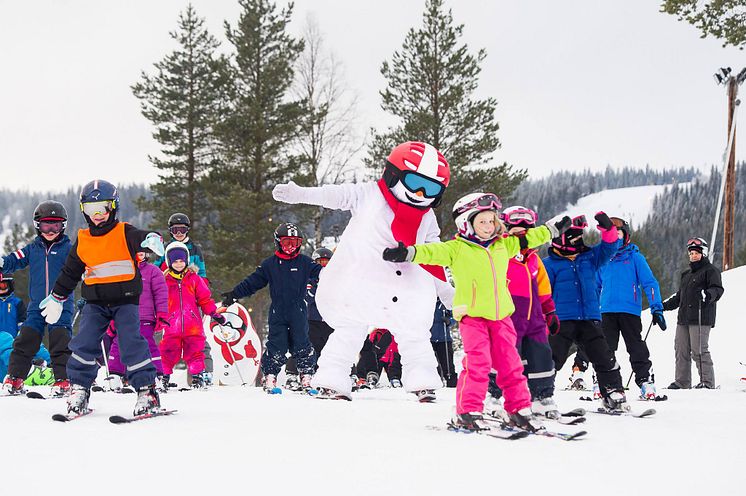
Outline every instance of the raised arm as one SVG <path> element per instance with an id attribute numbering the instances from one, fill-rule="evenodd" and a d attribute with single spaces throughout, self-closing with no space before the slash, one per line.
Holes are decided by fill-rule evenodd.
<path id="1" fill-rule="evenodd" d="M 366 189 L 370 186 L 368 183 L 329 185 L 325 185 L 318 187 L 302 187 L 291 181 L 286 184 L 279 184 L 275 186 L 272 192 L 273 198 L 278 201 L 291 204 L 306 204 L 322 206 L 329 209 L 348 210 L 355 210 Z"/>

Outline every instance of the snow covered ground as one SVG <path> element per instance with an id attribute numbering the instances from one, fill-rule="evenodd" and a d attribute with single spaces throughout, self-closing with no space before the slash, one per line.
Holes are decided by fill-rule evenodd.
<path id="1" fill-rule="evenodd" d="M 604 210 L 609 216 L 616 216 L 626 219 L 635 229 L 644 224 L 652 208 L 655 196 L 664 192 L 671 185 L 649 185 L 643 186 L 605 190 L 582 197 L 573 205 L 568 205 L 566 213 L 573 216 L 585 214 L 589 222 L 595 227 L 594 214 L 600 210 Z"/>
<path id="2" fill-rule="evenodd" d="M 268 396 L 258 388 L 216 387 L 208 391 L 173 392 L 163 396 L 163 405 L 180 410 L 176 416 L 119 426 L 108 423 L 108 415 L 129 413 L 134 403 L 134 396 L 95 392 L 90 405 L 96 410 L 91 416 L 66 424 L 52 422 L 49 416 L 64 409 L 63 400 L 32 400 L 21 397 L 0 398 L 0 425 L 4 426 L 1 462 L 3 494 L 51 491 L 57 496 L 101 493 L 111 496 L 123 494 L 257 494 L 452 495 L 456 494 L 647 495 L 743 495 L 744 487 L 746 386 L 737 380 L 746 373 L 739 360 L 746 361 L 746 340 L 741 317 L 742 291 L 746 290 L 746 267 L 723 274 L 726 292 L 718 310 L 718 324 L 710 340 L 720 390 L 665 391 L 671 399 L 653 404 L 633 401 L 636 410 L 653 406 L 659 413 L 650 419 L 620 418 L 590 414 L 582 428 L 590 432 L 585 439 L 573 442 L 537 437 L 514 441 L 426 430 L 426 425 L 442 425 L 451 416 L 455 390 L 440 390 L 436 404 L 420 404 L 401 390 L 387 389 L 357 393 L 353 402 L 323 401 L 295 394 Z M 663 333 L 655 327 L 648 338 L 659 386 L 665 386 L 672 380 L 675 313 L 666 314 L 670 329 Z M 558 401 L 563 410 L 592 405 L 578 400 L 578 392 L 557 391 Z M 626 353 L 619 352 L 625 381 L 630 372 Z M 570 371 L 566 367 L 558 376 L 558 389 L 564 386 Z M 578 427 L 552 426 L 556 430 L 573 431 Z M 638 392 L 634 384 L 629 394 L 634 398 Z"/>

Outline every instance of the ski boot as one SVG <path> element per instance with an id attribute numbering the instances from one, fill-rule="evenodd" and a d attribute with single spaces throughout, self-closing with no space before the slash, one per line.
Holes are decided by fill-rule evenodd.
<path id="1" fill-rule="evenodd" d="M 711 385 L 707 384 L 703 382 L 701 382 L 694 386 L 694 389 L 715 389 L 715 387 Z"/>
<path id="2" fill-rule="evenodd" d="M 488 392 L 490 396 L 496 400 L 500 399 L 502 396 L 502 390 L 497 386 L 496 379 L 496 372 L 490 372 L 488 378 Z"/>
<path id="3" fill-rule="evenodd" d="M 349 395 L 342 393 L 330 388 L 322 387 L 317 388 L 318 393 L 316 397 L 322 399 L 343 400 L 350 401 L 353 399 Z"/>
<path id="4" fill-rule="evenodd" d="M 602 396 L 598 382 L 596 381 L 594 376 L 593 391 L 593 400 L 597 400 L 602 399 Z"/>
<path id="5" fill-rule="evenodd" d="M 489 430 L 490 428 L 485 421 L 481 412 L 468 412 L 470 413 L 455 414 L 452 419 L 450 425 L 455 429 L 474 432 Z"/>
<path id="6" fill-rule="evenodd" d="M 656 387 L 652 381 L 648 381 L 643 383 L 640 387 L 640 400 L 647 400 L 654 401 L 657 396 Z"/>
<path id="7" fill-rule="evenodd" d="M 353 390 L 370 389 L 370 388 L 365 378 L 358 378 L 356 382 L 356 384 L 353 388 Z"/>
<path id="8" fill-rule="evenodd" d="M 137 390 L 138 395 L 135 407 L 133 411 L 133 415 L 136 416 L 155 413 L 160 409 L 160 399 L 155 387 L 155 383 L 151 385 L 142 387 Z"/>
<path id="9" fill-rule="evenodd" d="M 523 430 L 530 432 L 536 432 L 545 429 L 542 423 L 532 412 L 530 407 L 526 407 L 511 414 L 510 415 L 511 425 Z"/>
<path id="10" fill-rule="evenodd" d="M 262 380 L 262 385 L 265 392 L 271 393 L 277 389 L 277 377 L 273 374 L 266 374 Z"/>
<path id="11" fill-rule="evenodd" d="M 88 409 L 88 404 L 90 396 L 90 390 L 81 385 L 73 384 L 70 389 L 70 393 L 67 400 L 67 410 L 68 414 L 80 414 L 85 413 Z"/>
<path id="12" fill-rule="evenodd" d="M 23 394 L 27 391 L 24 386 L 24 379 L 19 377 L 6 376 L 2 386 L 2 388 L 6 393 L 8 395 L 19 395 Z"/>
<path id="13" fill-rule="evenodd" d="M 674 390 L 685 389 L 674 381 L 667 387 L 667 389 Z M 688 389 L 687 387 L 686 389 Z"/>
<path id="14" fill-rule="evenodd" d="M 292 391 L 300 391 L 302 388 L 300 380 L 298 375 L 294 374 L 288 374 L 286 379 L 285 388 Z"/>
<path id="15" fill-rule="evenodd" d="M 358 390 L 357 383 L 358 379 L 357 375 L 351 373 L 350 378 L 352 385 L 352 392 L 354 392 Z"/>
<path id="16" fill-rule="evenodd" d="M 170 381 L 170 375 L 166 374 L 157 377 L 157 388 L 160 393 L 167 393 L 169 388 L 172 387 Z"/>
<path id="17" fill-rule="evenodd" d="M 196 374 L 192 375 L 191 388 L 194 389 L 206 389 L 207 385 L 206 387 L 202 373 L 198 373 L 200 374 Z"/>
<path id="18" fill-rule="evenodd" d="M 298 390 L 310 391 L 314 389 L 312 385 L 311 386 L 311 381 L 313 376 L 310 374 L 302 374 L 300 378 L 299 388 Z"/>
<path id="19" fill-rule="evenodd" d="M 422 390 L 414 391 L 414 394 L 416 394 L 417 398 L 420 403 L 434 403 L 436 399 L 435 390 L 433 389 L 424 389 Z"/>
<path id="20" fill-rule="evenodd" d="M 213 385 L 213 376 L 211 372 L 204 371 L 201 375 L 202 375 L 202 379 L 206 387 L 209 387 Z"/>
<path id="21" fill-rule="evenodd" d="M 632 410 L 630 406 L 627 402 L 625 393 L 622 391 L 613 391 L 604 398 L 602 402 L 603 406 L 607 411 L 614 412 L 624 412 Z"/>
<path id="22" fill-rule="evenodd" d="M 390 384 L 392 388 L 402 388 L 403 386 L 401 380 L 397 378 L 394 378 L 390 380 Z"/>
<path id="23" fill-rule="evenodd" d="M 561 415 L 552 396 L 533 400 L 531 408 L 533 413 L 538 416 L 542 416 L 548 419 L 554 420 L 559 419 Z"/>
<path id="24" fill-rule="evenodd" d="M 371 371 L 366 374 L 366 382 L 368 386 L 369 389 L 373 389 L 376 388 L 379 380 L 379 374 L 375 372 Z"/>
<path id="25" fill-rule="evenodd" d="M 510 423 L 510 417 L 507 412 L 504 408 L 504 400 L 502 397 L 496 398 L 488 394 L 484 404 L 484 409 L 487 414 L 492 417 L 506 424 Z"/>
<path id="26" fill-rule="evenodd" d="M 586 385 L 584 381 L 584 372 L 577 367 L 573 367 L 572 375 L 569 380 L 570 380 L 570 384 L 568 387 L 569 390 L 575 390 L 582 391 L 586 389 Z"/>
<path id="27" fill-rule="evenodd" d="M 51 388 L 50 393 L 50 397 L 61 397 L 65 396 L 69 394 L 71 390 L 71 386 L 67 378 L 62 380 L 56 380 Z"/>

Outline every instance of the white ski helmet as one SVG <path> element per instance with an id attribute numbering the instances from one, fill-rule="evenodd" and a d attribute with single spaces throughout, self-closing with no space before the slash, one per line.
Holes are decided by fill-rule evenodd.
<path id="1" fill-rule="evenodd" d="M 491 193 L 483 193 L 479 192 L 466 195 L 456 201 L 454 205 L 452 215 L 459 233 L 463 236 L 469 236 L 474 235 L 472 222 L 475 215 L 481 211 L 488 210 L 492 210 L 498 213 L 502 206 L 499 198 L 495 195 Z"/>
<path id="2" fill-rule="evenodd" d="M 181 259 L 185 262 L 188 267 L 190 260 L 190 254 L 187 245 L 181 242 L 174 242 L 169 243 L 165 250 L 165 260 L 168 267 L 171 268 L 173 261 Z"/>
<path id="3" fill-rule="evenodd" d="M 709 253 L 709 246 L 707 242 L 703 238 L 697 237 L 695 238 L 690 238 L 687 243 L 687 251 L 697 251 L 704 257 L 708 257 Z"/>

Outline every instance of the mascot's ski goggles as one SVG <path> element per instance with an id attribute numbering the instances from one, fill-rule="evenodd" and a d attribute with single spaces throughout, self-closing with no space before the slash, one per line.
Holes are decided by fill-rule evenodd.
<path id="1" fill-rule="evenodd" d="M 498 211 L 503 207 L 500 200 L 496 195 L 489 193 L 473 200 L 459 207 L 454 213 L 455 216 L 463 214 L 463 213 L 472 209 L 483 210 L 487 210 L 492 209 Z"/>
<path id="2" fill-rule="evenodd" d="M 169 231 L 172 235 L 181 234 L 186 235 L 189 231 L 189 227 L 187 226 L 180 225 L 177 225 L 169 227 Z"/>
<path id="3" fill-rule="evenodd" d="M 577 228 L 584 229 L 588 227 L 588 223 L 585 215 L 580 215 L 573 218 L 572 218 L 571 222 L 571 226 Z"/>
<path id="4" fill-rule="evenodd" d="M 291 253 L 302 246 L 302 238 L 298 237 L 280 237 L 279 242 L 280 246 L 285 253 Z"/>
<path id="5" fill-rule="evenodd" d="M 35 228 L 40 232 L 44 234 L 57 234 L 61 233 L 64 229 L 66 224 L 64 220 L 48 219 L 50 220 L 42 220 L 35 223 Z"/>
<path id="6" fill-rule="evenodd" d="M 426 198 L 436 198 L 442 195 L 445 189 L 444 185 L 437 181 L 414 172 L 408 171 L 403 171 L 401 177 L 401 181 L 407 189 L 415 193 L 421 191 Z"/>
<path id="7" fill-rule="evenodd" d="M 92 217 L 97 214 L 105 214 L 113 210 L 113 200 L 105 200 L 103 201 L 81 203 L 81 209 L 88 217 Z"/>
<path id="8" fill-rule="evenodd" d="M 509 212 L 505 213 L 502 217 L 503 221 L 509 225 L 535 225 L 538 219 L 536 213 L 531 210 L 527 209 L 514 209 Z"/>

